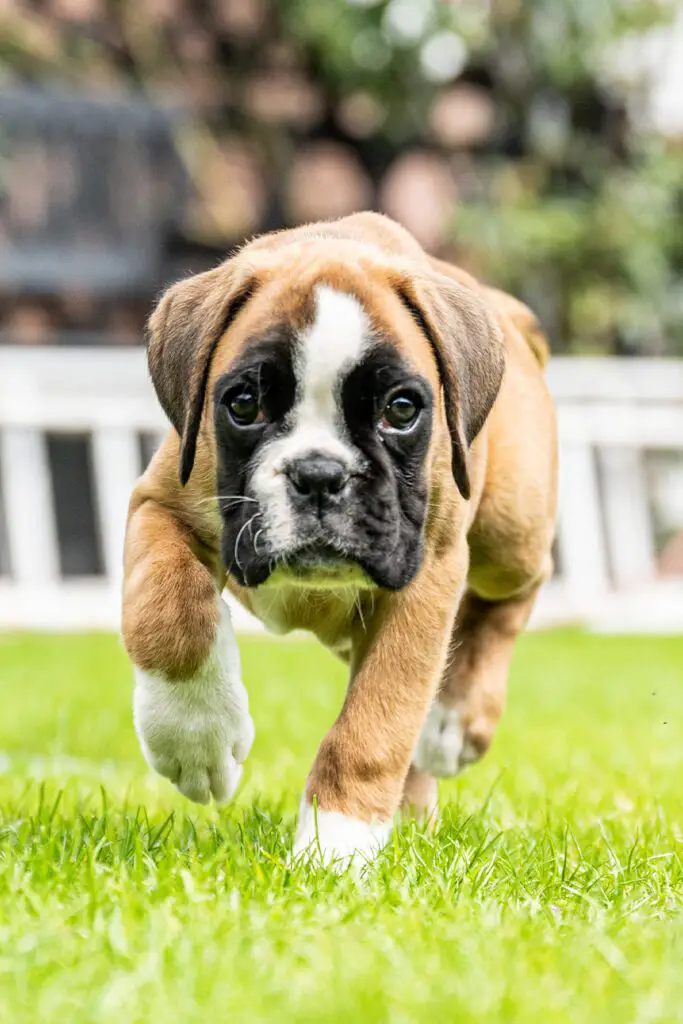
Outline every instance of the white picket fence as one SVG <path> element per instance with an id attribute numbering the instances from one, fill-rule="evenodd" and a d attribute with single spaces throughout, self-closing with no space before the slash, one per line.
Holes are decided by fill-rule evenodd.
<path id="1" fill-rule="evenodd" d="M 148 379 L 142 349 L 45 348 L 32 350 L 0 346 L 0 499 L 3 505 L 10 572 L 0 576 L 0 628 L 62 630 L 119 627 L 121 558 L 127 502 L 132 487 L 141 470 L 140 433 L 159 436 L 167 428 Z M 535 626 L 575 622 L 602 629 L 678 631 L 683 625 L 683 580 L 656 578 L 652 515 L 644 459 L 646 451 L 683 450 L 683 362 L 558 358 L 552 362 L 548 377 L 559 408 L 561 447 L 560 512 L 558 526 L 558 571 L 541 596 L 534 619 Z M 62 578 L 46 434 L 89 434 L 96 500 L 95 514 L 104 564 L 102 577 Z M 243 630 L 259 628 L 246 612 L 236 610 L 236 624 Z"/>

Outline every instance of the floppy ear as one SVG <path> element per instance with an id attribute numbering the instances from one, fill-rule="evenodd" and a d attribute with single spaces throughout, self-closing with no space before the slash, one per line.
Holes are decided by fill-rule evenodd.
<path id="1" fill-rule="evenodd" d="M 240 274 L 227 262 L 212 270 L 173 285 L 164 295 L 149 320 L 147 344 L 148 365 L 156 393 L 164 411 L 181 438 L 179 476 L 183 486 L 187 483 L 194 464 L 198 434 L 204 407 L 211 360 L 218 342 L 255 290 L 255 280 Z"/>
<path id="2" fill-rule="evenodd" d="M 399 294 L 431 345 L 443 384 L 446 414 L 452 446 L 452 473 L 459 490 L 466 500 L 471 496 L 467 462 L 468 449 L 482 428 L 497 396 L 503 376 L 505 360 L 502 334 L 493 317 L 476 294 L 449 277 L 435 272 L 429 275 L 404 279 L 399 287 Z"/>

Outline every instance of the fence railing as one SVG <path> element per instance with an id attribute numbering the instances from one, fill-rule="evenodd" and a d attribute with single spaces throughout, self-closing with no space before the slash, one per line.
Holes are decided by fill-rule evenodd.
<path id="1" fill-rule="evenodd" d="M 142 349 L 24 349 L 0 346 L 0 627 L 38 629 L 118 628 L 122 546 L 128 497 L 150 450 L 167 427 L 149 382 Z M 534 617 L 535 625 L 581 622 L 600 628 L 678 630 L 683 624 L 683 578 L 659 578 L 656 520 L 648 464 L 649 453 L 683 452 L 683 362 L 665 361 L 559 358 L 552 361 L 548 378 L 559 408 L 561 481 L 556 575 L 543 592 Z M 61 452 L 66 442 L 81 445 L 86 459 L 87 485 L 59 481 Z M 83 573 L 68 558 L 69 536 L 90 534 L 99 556 Z M 248 613 L 236 610 L 236 623 L 242 629 L 256 628 Z M 78 489 L 77 501 L 64 511 L 64 490 Z"/>

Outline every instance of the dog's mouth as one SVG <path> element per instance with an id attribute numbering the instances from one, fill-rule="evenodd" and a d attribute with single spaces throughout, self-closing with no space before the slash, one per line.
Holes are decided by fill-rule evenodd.
<path id="1" fill-rule="evenodd" d="M 305 544 L 286 556 L 282 561 L 296 574 L 304 574 L 319 571 L 328 571 L 348 561 L 348 557 L 341 549 L 330 543 L 322 542 L 321 543 Z"/>
<path id="2" fill-rule="evenodd" d="M 324 589 L 350 585 L 363 586 L 369 585 L 370 581 L 364 569 L 354 557 L 340 547 L 327 542 L 305 544 L 283 555 L 277 562 L 269 581 L 275 584 L 285 582 L 296 585 Z"/>

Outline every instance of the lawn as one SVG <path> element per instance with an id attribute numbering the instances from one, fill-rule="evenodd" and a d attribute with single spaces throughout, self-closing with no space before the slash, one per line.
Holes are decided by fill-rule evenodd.
<path id="1" fill-rule="evenodd" d="M 0 637 L 0 1021 L 12 1024 L 108 1024 L 285 1021 L 568 1022 L 579 1024 L 683 1022 L 683 639 L 599 638 L 571 632 L 524 637 L 515 659 L 509 708 L 492 752 L 483 764 L 442 787 L 443 823 L 435 836 L 406 826 L 371 872 L 359 881 L 313 868 L 289 871 L 287 861 L 299 793 L 318 741 L 339 708 L 345 673 L 327 654 L 306 643 L 245 640 L 242 655 L 258 734 L 237 803 L 228 810 L 196 809 L 145 769 L 131 725 L 129 668 L 117 639 L 109 637 Z"/>

